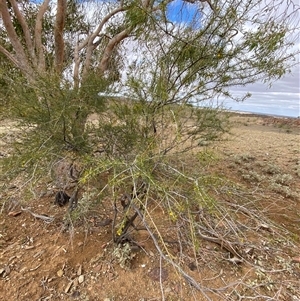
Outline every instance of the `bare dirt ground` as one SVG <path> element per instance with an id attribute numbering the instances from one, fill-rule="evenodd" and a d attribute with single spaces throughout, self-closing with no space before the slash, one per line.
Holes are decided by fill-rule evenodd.
<path id="1" fill-rule="evenodd" d="M 0 300 L 103 300 L 107 301 L 132 300 L 140 301 L 161 300 L 271 300 L 300 301 L 300 120 L 237 114 L 231 117 L 233 125 L 230 135 L 226 135 L 225 141 L 219 142 L 204 150 L 208 164 L 204 168 L 206 173 L 212 173 L 227 179 L 244 188 L 255 201 L 250 204 L 266 217 L 257 222 L 252 222 L 254 230 L 252 236 L 257 235 L 250 244 L 244 241 L 251 264 L 246 261 L 241 263 L 231 262 L 227 250 L 214 242 L 203 239 L 196 262 L 183 263 L 187 271 L 199 284 L 212 289 L 200 292 L 174 270 L 172 266 L 161 259 L 146 231 L 140 231 L 135 238 L 143 247 L 134 251 L 130 267 L 122 268 L 117 257 L 112 255 L 114 249 L 111 237 L 111 219 L 113 214 L 110 199 L 105 200 L 88 215 L 83 223 L 66 231 L 63 227 L 67 208 L 54 205 L 54 193 L 41 189 L 41 194 L 26 204 L 22 203 L 19 187 L 14 184 L 10 186 L 0 194 L 1 213 L 0 218 Z M 156 219 L 167 230 L 163 235 L 168 236 L 168 224 L 164 225 L 164 213 L 157 209 Z M 56 219 L 48 224 L 31 213 L 51 216 Z M 221 295 L 214 288 L 230 283 L 228 292 Z M 224 195 L 217 195 L 221 201 L 231 202 L 230 191 L 224 191 Z M 0 155 L 5 156 L 5 149 L 0 145 Z M 247 206 L 238 209 L 247 211 Z M 30 207 L 30 211 L 22 210 L 26 208 Z M 174 243 L 174 249 L 179 247 Z"/>

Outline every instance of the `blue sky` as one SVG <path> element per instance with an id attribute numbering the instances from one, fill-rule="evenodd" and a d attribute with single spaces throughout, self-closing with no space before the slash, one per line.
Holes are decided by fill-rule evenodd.
<path id="1" fill-rule="evenodd" d="M 167 17 L 170 21 L 180 23 L 184 23 L 188 24 L 191 23 L 197 12 L 197 4 L 188 3 L 181 0 L 176 0 L 167 5 Z"/>
<path id="2" fill-rule="evenodd" d="M 244 102 L 240 103 L 228 100 L 224 101 L 225 106 L 233 110 L 276 115 L 280 115 L 294 117 L 300 116 L 300 74 L 299 65 L 291 69 L 291 73 L 282 78 L 273 84 L 271 88 L 268 88 L 266 84 L 258 83 L 252 85 L 240 88 L 236 88 L 232 90 L 233 94 L 240 96 L 248 92 L 252 93 L 252 97 Z M 175 0 L 168 5 L 168 11 L 167 16 L 170 21 L 177 23 L 184 23 L 190 26 L 197 11 L 197 4 L 188 3 L 181 0 Z M 300 61 L 298 56 L 298 62 Z"/>

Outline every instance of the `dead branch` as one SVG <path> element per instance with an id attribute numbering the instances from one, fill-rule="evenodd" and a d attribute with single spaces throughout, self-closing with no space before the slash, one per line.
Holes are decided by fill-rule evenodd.
<path id="1" fill-rule="evenodd" d="M 201 238 L 210 242 L 212 242 L 219 245 L 222 248 L 228 251 L 233 256 L 235 256 L 239 258 L 240 259 L 242 259 L 240 252 L 233 247 L 232 243 L 226 240 L 221 237 L 211 236 L 207 236 L 201 233 L 200 230 L 201 229 L 198 229 L 198 233 Z"/>
<path id="2" fill-rule="evenodd" d="M 134 222 L 138 216 L 138 212 L 134 212 L 131 216 L 132 217 L 128 217 L 128 214 L 133 205 L 133 203 L 134 199 L 138 199 L 140 200 L 144 197 L 146 189 L 146 185 L 143 181 L 137 186 L 134 182 L 134 186 L 132 188 L 132 192 L 130 195 L 126 193 L 120 198 L 120 202 L 122 207 L 123 207 L 124 216 L 123 221 L 122 232 L 116 235 L 118 236 L 114 236 L 114 241 L 116 244 L 120 244 L 124 241 L 129 239 L 128 235 L 128 231 L 130 227 L 131 227 L 137 230 L 135 226 Z M 115 213 L 114 217 L 113 226 L 114 228 L 115 224 L 117 216 L 117 206 L 115 202 Z M 143 210 L 143 206 L 141 202 L 139 210 L 140 212 Z"/>

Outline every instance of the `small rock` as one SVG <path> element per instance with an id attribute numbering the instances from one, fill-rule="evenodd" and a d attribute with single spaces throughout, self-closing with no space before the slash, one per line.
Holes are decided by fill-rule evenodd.
<path id="1" fill-rule="evenodd" d="M 78 283 L 80 284 L 84 282 L 84 275 L 80 275 L 78 278 Z"/>
<path id="2" fill-rule="evenodd" d="M 104 301 L 111 301 L 110 298 L 105 298 Z"/>
<path id="3" fill-rule="evenodd" d="M 63 270 L 61 269 L 57 271 L 57 275 L 58 277 L 62 277 L 63 275 Z"/>
<path id="4" fill-rule="evenodd" d="M 5 270 L 6 269 L 2 268 L 0 270 L 0 277 L 3 273 L 4 275 Z"/>
<path id="5" fill-rule="evenodd" d="M 11 270 L 9 266 L 6 266 L 5 269 L 5 276 L 8 276 L 10 274 Z"/>

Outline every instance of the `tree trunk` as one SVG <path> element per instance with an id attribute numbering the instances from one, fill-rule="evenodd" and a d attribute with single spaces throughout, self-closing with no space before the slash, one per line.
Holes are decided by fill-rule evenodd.
<path id="1" fill-rule="evenodd" d="M 60 74 L 63 68 L 64 58 L 64 41 L 63 34 L 65 22 L 66 12 L 67 3 L 66 0 L 58 0 L 57 3 L 57 7 L 56 20 L 54 32 L 55 44 L 55 69 L 58 74 Z"/>
<path id="2" fill-rule="evenodd" d="M 109 61 L 113 52 L 113 51 L 118 44 L 124 39 L 128 37 L 129 35 L 130 30 L 128 29 L 126 29 L 119 33 L 110 40 L 105 48 L 103 55 L 98 67 L 101 73 L 104 73 L 108 68 Z"/>
<path id="3" fill-rule="evenodd" d="M 42 27 L 43 17 L 45 13 L 47 10 L 50 0 L 45 0 L 40 7 L 36 18 L 35 29 L 35 35 L 34 33 L 35 39 L 35 48 L 37 53 L 38 59 L 38 64 L 37 68 L 39 73 L 44 72 L 46 68 L 45 60 L 44 49 L 42 42 Z"/>
<path id="4" fill-rule="evenodd" d="M 14 58 L 15 56 L 15 60 L 12 60 L 12 57 L 8 57 L 11 61 L 17 64 L 16 67 L 20 69 L 20 70 L 28 79 L 29 80 L 33 80 L 34 78 L 34 73 L 27 56 L 25 52 L 22 44 L 14 28 L 9 11 L 7 5 L 6 0 L 0 0 L 0 11 L 5 29 L 6 29 L 8 37 L 13 47 L 15 53 Z M 7 56 L 7 53 L 4 51 L 2 51 L 3 54 Z"/>
<path id="5" fill-rule="evenodd" d="M 22 28 L 28 53 L 32 62 L 35 68 L 37 64 L 37 62 L 33 44 L 31 37 L 30 30 L 24 16 L 19 9 L 17 2 L 14 0 L 9 0 L 12 6 L 18 20 Z"/>

